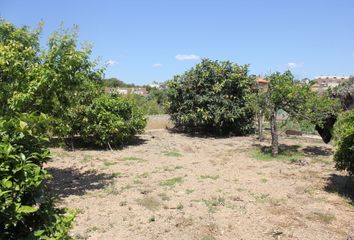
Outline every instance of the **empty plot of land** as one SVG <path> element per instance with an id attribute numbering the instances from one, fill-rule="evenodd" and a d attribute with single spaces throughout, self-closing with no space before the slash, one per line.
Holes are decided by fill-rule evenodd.
<path id="1" fill-rule="evenodd" d="M 173 133 L 163 130 L 145 132 L 138 143 L 115 151 L 78 150 L 73 152 L 60 149 L 53 149 L 53 160 L 45 167 L 55 176 L 50 188 L 62 198 L 60 205 L 77 210 L 77 217 L 71 234 L 78 239 L 194 239 L 198 240 L 229 239 L 348 239 L 354 238 L 354 215 L 353 198 L 343 196 L 346 176 L 334 169 L 331 146 L 323 144 L 319 140 L 300 137 L 292 138 L 282 138 L 282 155 L 275 160 L 270 159 L 267 148 L 259 144 L 254 137 L 206 138 Z"/>

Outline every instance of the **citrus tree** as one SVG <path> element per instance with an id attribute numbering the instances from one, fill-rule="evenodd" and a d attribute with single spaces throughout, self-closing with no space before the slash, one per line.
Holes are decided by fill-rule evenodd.
<path id="1" fill-rule="evenodd" d="M 198 131 L 223 134 L 232 132 L 238 134 L 244 134 L 249 133 L 252 129 L 254 112 L 249 104 L 252 91 L 252 86 L 254 82 L 254 78 L 249 76 L 247 65 L 241 66 L 228 61 L 214 61 L 207 59 L 203 59 L 201 63 L 197 64 L 195 67 L 181 75 L 176 75 L 173 80 L 169 81 L 167 95 L 168 102 L 167 111 L 170 115 L 172 120 L 177 128 L 189 131 Z"/>
<path id="2" fill-rule="evenodd" d="M 342 114 L 339 119 L 335 124 L 334 128 L 336 143 L 337 148 L 334 155 L 334 159 L 336 163 L 336 168 L 340 170 L 346 170 L 352 176 L 354 172 L 354 110 L 351 110 Z"/>
<path id="3" fill-rule="evenodd" d="M 279 110 L 285 111 L 289 116 L 291 118 L 299 120 L 307 120 L 314 124 L 321 124 L 323 119 L 336 113 L 340 108 L 339 102 L 326 96 L 321 96 L 311 90 L 311 84 L 295 80 L 294 75 L 289 71 L 283 72 L 285 73 L 276 72 L 268 76 L 267 79 L 269 83 L 268 89 L 266 93 L 263 97 L 263 101 L 259 101 L 262 105 L 270 114 L 272 145 L 272 155 L 274 156 L 278 154 L 278 148 L 279 144 L 278 139 L 277 114 Z"/>

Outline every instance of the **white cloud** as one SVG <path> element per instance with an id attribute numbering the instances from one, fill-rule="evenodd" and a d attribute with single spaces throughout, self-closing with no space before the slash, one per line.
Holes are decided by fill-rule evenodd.
<path id="1" fill-rule="evenodd" d="M 118 61 L 113 60 L 109 60 L 105 63 L 109 66 L 110 66 L 118 64 Z"/>
<path id="2" fill-rule="evenodd" d="M 179 54 L 175 56 L 176 60 L 180 61 L 193 60 L 199 60 L 200 58 L 200 56 L 193 54 Z"/>
<path id="3" fill-rule="evenodd" d="M 163 66 L 163 64 L 157 63 L 152 65 L 154 66 L 152 67 L 159 68 Z"/>
<path id="4" fill-rule="evenodd" d="M 354 52 L 353 51 L 352 56 L 354 56 Z"/>
<path id="5" fill-rule="evenodd" d="M 296 63 L 291 62 L 287 64 L 288 68 L 291 69 L 298 67 L 298 64 Z"/>

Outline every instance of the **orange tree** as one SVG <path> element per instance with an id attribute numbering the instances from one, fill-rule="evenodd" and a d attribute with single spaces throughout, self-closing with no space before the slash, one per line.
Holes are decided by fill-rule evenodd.
<path id="1" fill-rule="evenodd" d="M 253 128 L 253 117 L 254 115 L 253 108 L 249 105 L 252 93 L 252 87 L 254 83 L 254 78 L 248 75 L 248 65 L 240 66 L 234 63 L 227 61 L 214 61 L 207 59 L 203 59 L 201 63 L 197 64 L 195 67 L 181 75 L 176 75 L 173 80 L 168 82 L 167 99 L 167 111 L 170 115 L 172 120 L 177 128 L 188 131 L 197 131 L 221 134 L 231 133 L 240 134 L 245 134 L 250 132 Z"/>

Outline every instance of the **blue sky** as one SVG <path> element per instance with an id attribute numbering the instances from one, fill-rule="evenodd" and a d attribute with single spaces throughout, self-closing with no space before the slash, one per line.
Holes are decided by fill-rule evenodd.
<path id="1" fill-rule="evenodd" d="M 18 25 L 36 26 L 41 19 L 46 23 L 42 36 L 44 40 L 63 23 L 68 28 L 75 24 L 80 26 L 80 41 L 88 41 L 94 44 L 93 57 L 101 57 L 102 61 L 111 63 L 106 72 L 106 77 L 117 77 L 126 82 L 140 84 L 171 79 L 176 74 L 182 73 L 196 64 L 203 57 L 219 60 L 228 60 L 241 64 L 250 64 L 250 73 L 255 74 L 265 74 L 275 71 L 283 71 L 290 68 L 297 78 L 313 77 L 317 75 L 354 75 L 354 0 L 295 0 L 291 1 L 279 0 L 150 0 L 101 0 L 97 1 L 89 0 L 30 0 L 0 0 L 0 16 Z"/>

